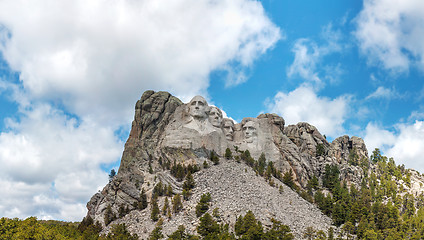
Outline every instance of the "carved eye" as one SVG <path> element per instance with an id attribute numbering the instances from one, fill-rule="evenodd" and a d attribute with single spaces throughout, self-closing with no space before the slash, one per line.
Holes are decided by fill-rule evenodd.
<path id="1" fill-rule="evenodd" d="M 194 101 L 190 104 L 193 106 L 196 105 L 196 101 Z"/>
<path id="2" fill-rule="evenodd" d="M 204 103 L 200 101 L 198 101 L 198 105 L 203 106 L 204 106 Z"/>

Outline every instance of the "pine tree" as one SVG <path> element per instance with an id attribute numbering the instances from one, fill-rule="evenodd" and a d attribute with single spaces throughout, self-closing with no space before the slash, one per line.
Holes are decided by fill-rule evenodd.
<path id="1" fill-rule="evenodd" d="M 200 235 L 206 239 L 213 239 L 213 236 L 217 236 L 218 235 L 220 231 L 219 226 L 209 213 L 205 213 L 200 219 L 200 222 L 198 226 L 197 227 L 197 231 Z"/>
<path id="2" fill-rule="evenodd" d="M 173 207 L 173 211 L 174 213 L 178 213 L 182 208 L 183 207 L 181 197 L 179 194 L 178 194 L 174 195 L 174 196 L 172 200 Z"/>
<path id="3" fill-rule="evenodd" d="M 288 186 L 293 189 L 296 189 L 296 186 L 293 179 L 293 173 L 291 168 L 290 170 L 285 173 L 284 172 L 283 179 L 283 183 L 284 183 Z"/>
<path id="4" fill-rule="evenodd" d="M 192 172 L 188 172 L 186 176 L 185 181 L 183 184 L 183 189 L 188 190 L 190 190 L 194 188 L 195 186 L 195 181 L 191 173 Z"/>
<path id="5" fill-rule="evenodd" d="M 160 226 L 156 226 L 154 230 L 151 233 L 149 237 L 149 240 L 158 240 L 163 238 L 164 236 L 162 232 L 162 226 L 158 225 Z"/>
<path id="6" fill-rule="evenodd" d="M 159 217 L 160 210 L 159 209 L 158 205 L 157 198 L 152 198 L 152 204 L 151 215 L 151 219 L 154 221 L 158 221 Z"/>
<path id="7" fill-rule="evenodd" d="M 143 188 L 140 194 L 138 205 L 138 209 L 141 210 L 146 209 L 148 205 L 146 192 L 145 192 L 144 188 Z"/>
<path id="8" fill-rule="evenodd" d="M 231 152 L 230 148 L 226 148 L 225 155 L 224 155 L 227 160 L 229 160 L 233 158 L 232 154 L 232 150 Z"/>
<path id="9" fill-rule="evenodd" d="M 213 165 L 218 165 L 219 163 L 219 158 L 214 151 L 211 151 L 210 156 L 210 160 L 215 164 Z"/>
<path id="10" fill-rule="evenodd" d="M 109 204 L 106 208 L 105 214 L 104 217 L 104 221 L 106 226 L 110 224 L 109 223 L 116 219 L 116 217 L 112 210 L 111 204 L 110 206 Z"/>
<path id="11" fill-rule="evenodd" d="M 167 197 L 166 196 L 164 203 L 164 205 L 162 209 L 162 214 L 165 215 L 166 215 L 169 209 L 169 202 Z"/>
<path id="12" fill-rule="evenodd" d="M 207 193 L 202 195 L 200 200 L 196 207 L 196 216 L 199 217 L 206 212 L 209 208 L 209 202 L 211 201 L 211 197 L 210 193 Z"/>

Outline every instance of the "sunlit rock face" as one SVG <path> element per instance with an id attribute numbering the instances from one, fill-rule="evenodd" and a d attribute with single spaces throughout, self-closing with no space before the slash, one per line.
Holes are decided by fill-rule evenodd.
<path id="1" fill-rule="evenodd" d="M 273 123 L 265 117 L 260 119 L 248 117 L 243 119 L 241 123 L 235 123 L 230 119 L 222 119 L 222 111 L 218 108 L 214 106 L 209 106 L 206 100 L 200 96 L 195 96 L 191 101 L 176 108 L 171 121 L 165 129 L 163 136 L 163 140 L 160 145 L 163 147 L 189 149 L 196 149 L 203 148 L 215 152 L 220 155 L 225 154 L 226 147 L 232 150 L 236 147 L 241 150 L 249 150 L 252 156 L 257 159 L 263 152 L 269 160 L 275 161 L 283 161 L 281 154 L 274 142 L 272 129 Z M 277 123 L 281 125 L 273 135 L 282 135 L 282 130 L 284 127 L 284 121 L 280 116 L 281 120 Z"/>
<path id="2" fill-rule="evenodd" d="M 186 166 L 190 164 L 198 166 L 201 170 L 195 175 L 197 186 L 193 193 L 193 199 L 184 209 L 184 214 L 178 215 L 182 218 L 169 226 L 176 226 L 186 224 L 194 229 L 199 218 L 190 217 L 201 194 L 211 190 L 212 182 L 218 183 L 211 194 L 216 198 L 221 198 L 223 193 L 220 188 L 231 194 L 240 190 L 240 196 L 249 195 L 256 196 L 270 193 L 271 202 L 264 202 L 264 206 L 271 206 L 285 202 L 297 201 L 298 209 L 304 209 L 304 213 L 291 212 L 292 207 L 287 205 L 287 212 L 274 214 L 275 208 L 257 211 L 258 217 L 265 220 L 275 216 L 280 216 L 279 220 L 302 224 L 312 222 L 320 216 L 319 209 L 314 213 L 308 211 L 315 208 L 295 194 L 288 201 L 289 194 L 282 199 L 278 190 L 271 194 L 268 190 L 254 195 L 257 187 L 264 189 L 269 184 L 257 177 L 254 184 L 248 181 L 233 181 L 241 176 L 226 173 L 255 175 L 254 171 L 241 162 L 238 166 L 234 160 L 226 160 L 224 156 L 227 148 L 236 156 L 247 150 L 256 161 L 263 152 L 268 163 L 273 161 L 273 166 L 283 174 L 291 170 L 294 182 L 302 189 L 306 189 L 307 182 L 314 176 L 322 178 L 327 164 L 337 164 L 340 168 L 341 174 L 348 184 L 360 184 L 363 173 L 361 167 L 348 165 L 348 158 L 354 151 L 359 159 L 368 156 L 367 150 L 362 138 L 343 136 L 329 143 L 314 126 L 307 123 L 285 126 L 285 120 L 276 114 L 265 113 L 255 117 L 245 117 L 238 123 L 222 116 L 222 110 L 209 104 L 202 96 L 195 96 L 189 103 L 184 103 L 167 92 L 146 91 L 136 103 L 134 120 L 132 124 L 130 135 L 126 143 L 118 173 L 104 188 L 101 192 L 96 193 L 87 204 L 88 216 L 101 223 L 105 229 L 104 218 L 107 207 L 111 206 L 113 212 L 118 213 L 121 206 L 128 207 L 130 213 L 123 220 L 131 231 L 146 237 L 155 225 L 149 223 L 148 210 L 138 210 L 133 206 L 139 199 L 142 188 L 151 196 L 154 186 L 160 182 L 172 187 L 174 193 L 182 193 L 182 183 L 176 180 L 165 165 L 181 164 Z M 247 199 L 242 198 L 226 202 L 218 207 L 232 213 L 222 220 L 233 225 L 237 216 L 244 212 L 236 206 L 256 206 L 256 202 L 243 202 Z M 204 168 L 204 162 L 211 164 L 209 157 L 212 151 L 224 162 L 216 166 L 216 174 Z M 163 228 L 168 233 L 177 230 L 172 227 Z M 325 220 L 324 229 L 328 229 L 329 219 Z M 239 183 L 236 187 L 224 182 Z M 203 178 L 208 174 L 212 174 L 207 181 Z M 293 229 L 300 234 L 303 229 Z M 261 202 L 269 200 L 261 199 Z"/>

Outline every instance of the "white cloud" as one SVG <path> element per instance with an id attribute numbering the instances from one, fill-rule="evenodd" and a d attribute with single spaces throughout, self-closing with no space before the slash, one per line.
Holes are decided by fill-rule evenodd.
<path id="1" fill-rule="evenodd" d="M 424 29 L 423 25 L 424 19 L 424 2 L 420 0 L 365 0 L 363 9 L 356 18 L 357 29 L 354 33 L 359 42 L 359 46 L 362 53 L 366 55 L 370 63 L 381 65 L 386 69 L 396 72 L 401 72 L 406 71 L 412 66 L 418 65 L 424 71 Z"/>
<path id="2" fill-rule="evenodd" d="M 399 164 L 405 164 L 405 166 L 424 172 L 424 148 L 421 146 L 424 146 L 424 121 L 417 121 L 412 124 L 400 124 L 398 127 L 400 132 L 393 147 L 387 151 L 387 155 L 394 157 Z"/>
<path id="3" fill-rule="evenodd" d="M 312 42 L 307 39 L 300 39 L 296 41 L 296 42 L 292 50 L 295 54 L 295 58 L 293 62 L 290 66 L 287 71 L 287 76 L 292 77 L 298 74 L 302 78 L 307 80 L 319 83 L 321 81 L 316 70 L 317 62 L 321 56 L 320 52 L 317 45 L 313 42 Z"/>
<path id="4" fill-rule="evenodd" d="M 368 123 L 368 124 L 365 130 L 365 135 L 364 140 L 366 144 L 368 150 L 370 154 L 371 154 L 374 149 L 378 148 L 384 152 L 386 152 L 388 148 L 394 144 L 396 140 L 396 136 L 392 132 L 383 129 L 374 123 Z"/>
<path id="5" fill-rule="evenodd" d="M 200 93 L 204 95 L 209 84 L 209 72 L 218 69 L 229 69 L 234 79 L 228 79 L 228 86 L 244 82 L 243 69 L 250 66 L 256 58 L 274 45 L 281 36 L 280 31 L 267 17 L 260 2 L 247 0 L 204 1 L 188 0 L 166 1 L 94 0 L 89 2 L 82 0 L 67 0 L 63 1 L 47 0 L 32 1 L 18 0 L 0 1 L 0 24 L 4 25 L 0 49 L 10 66 L 20 73 L 20 78 L 26 90 L 35 98 L 61 100 L 69 110 L 79 115 L 88 115 L 101 121 L 120 124 L 131 120 L 134 103 L 145 89 L 172 90 L 174 94 L 184 98 Z M 10 38 L 6 37 L 5 30 L 10 32 Z"/>
<path id="6" fill-rule="evenodd" d="M 322 33 L 322 37 L 325 43 L 319 46 L 316 42 L 306 38 L 297 39 L 291 51 L 295 54 L 294 62 L 287 68 L 287 76 L 291 78 L 298 75 L 300 77 L 305 80 L 313 83 L 319 86 L 323 84 L 323 79 L 328 79 L 331 83 L 335 83 L 343 72 L 339 64 L 334 66 L 326 65 L 322 66 L 321 60 L 328 55 L 342 50 L 342 46 L 340 43 L 342 37 L 340 31 L 334 30 L 331 23 L 323 28 Z M 324 73 L 320 73 L 320 68 L 324 69 Z"/>
<path id="7" fill-rule="evenodd" d="M 267 104 L 268 111 L 276 113 L 282 116 L 285 120 L 287 124 L 295 124 L 299 122 L 307 122 L 315 126 L 321 133 L 331 137 L 335 137 L 344 132 L 343 124 L 346 118 L 346 114 L 348 113 L 348 105 L 350 98 L 346 96 L 343 96 L 333 99 L 318 96 L 310 87 L 302 86 L 289 93 L 278 92 L 269 104 Z"/>
<path id="8" fill-rule="evenodd" d="M 274 46 L 282 36 L 280 29 L 269 20 L 260 2 L 251 0 L 200 1 L 192 0 L 179 0 L 175 1 L 155 0 L 140 1 L 122 0 L 113 1 L 101 0 L 86 1 L 80 0 L 41 0 L 37 1 L 15 0 L 0 1 L 0 51 L 9 66 L 19 74 L 20 85 L 9 79 L 0 80 L 0 91 L 10 91 L 11 99 L 19 104 L 19 112 L 15 119 L 7 119 L 8 130 L 0 133 L 0 167 L 4 173 L 0 179 L 0 191 L 8 197 L 0 199 L 0 215 L 12 217 L 26 217 L 32 215 L 45 219 L 81 220 L 86 211 L 85 204 L 94 193 L 107 182 L 107 174 L 101 170 L 101 165 L 114 163 L 122 153 L 123 143 L 113 134 L 124 125 L 130 125 L 135 102 L 145 89 L 167 90 L 184 100 L 196 94 L 207 94 L 210 72 L 216 70 L 228 71 L 227 85 L 236 85 L 246 81 L 245 72 L 259 56 Z"/>
<path id="9" fill-rule="evenodd" d="M 118 160 L 123 150 L 123 142 L 116 139 L 112 129 L 106 126 L 99 126 L 94 124 L 89 119 L 79 120 L 65 116 L 61 111 L 54 109 L 48 105 L 36 105 L 31 109 L 23 112 L 23 116 L 18 123 L 10 119 L 9 131 L 0 133 L 0 167 L 3 172 L 0 178 L 0 191 L 8 196 L 0 199 L 0 215 L 11 217 L 27 217 L 31 215 L 36 215 L 43 218 L 52 217 L 56 219 L 75 220 L 80 220 L 85 212 L 85 204 L 93 194 L 107 183 L 107 174 L 100 169 L 100 164 L 110 164 Z M 78 208 L 77 212 L 65 212 L 66 208 Z"/>
<path id="10" fill-rule="evenodd" d="M 421 146 L 424 146 L 424 121 L 418 121 L 418 120 L 413 123 L 400 123 L 395 126 L 396 131 L 389 131 L 375 125 L 376 124 L 369 123 L 366 129 L 366 135 L 364 139 L 370 154 L 374 148 L 380 148 L 386 156 L 394 158 L 397 164 L 404 164 L 406 167 L 415 169 L 421 172 L 424 172 L 424 148 Z"/>
<path id="11" fill-rule="evenodd" d="M 401 96 L 397 91 L 393 89 L 389 89 L 382 86 L 380 86 L 372 93 L 365 98 L 366 100 L 373 99 L 391 99 L 400 98 Z"/>

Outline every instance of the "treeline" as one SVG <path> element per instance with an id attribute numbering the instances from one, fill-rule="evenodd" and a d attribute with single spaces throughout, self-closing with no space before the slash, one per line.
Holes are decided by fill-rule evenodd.
<path id="1" fill-rule="evenodd" d="M 411 239 L 424 239 L 424 195 L 414 196 L 409 194 L 401 183 L 409 187 L 411 182 L 411 173 L 403 166 L 396 166 L 393 158 L 389 159 L 381 154 L 377 148 L 371 155 L 370 160 L 366 159 L 358 159 L 356 154 L 351 153 L 349 157 L 349 164 L 359 166 L 362 168 L 365 175 L 362 179 L 361 185 L 357 189 L 353 184 L 348 187 L 348 184 L 340 179 L 340 171 L 337 165 L 326 165 L 324 174 L 321 179 L 322 185 L 319 185 L 316 177 L 312 178 L 308 184 L 307 196 L 302 196 L 309 201 L 314 203 L 327 215 L 331 217 L 336 225 L 342 227 L 341 236 L 351 240 L 355 235 L 359 239 L 388 239 L 392 240 Z"/>
<path id="2" fill-rule="evenodd" d="M 4 218 L 0 218 L 0 240 L 21 240 L 25 239 L 42 240 L 74 239 L 79 240 L 110 240 L 114 239 L 137 240 L 139 236 L 135 235 L 131 235 L 126 229 L 125 224 L 115 225 L 108 235 L 99 235 L 102 229 L 100 225 L 93 223 L 91 219 L 86 219 L 79 224 L 75 223 L 56 221 L 51 220 L 49 221 L 39 220 L 35 217 L 30 217 L 24 220 Z"/>
<path id="3" fill-rule="evenodd" d="M 249 211 L 243 216 L 238 217 L 233 231 L 231 231 L 228 224 L 219 224 L 218 221 L 220 217 L 216 208 L 212 215 L 205 213 L 200 217 L 198 225 L 196 229 L 198 235 L 193 235 L 188 233 L 184 225 L 180 225 L 176 231 L 167 237 L 162 233 L 161 221 L 155 228 L 150 235 L 149 240 L 157 240 L 161 239 L 176 240 L 213 240 L 217 239 L 222 240 L 234 240 L 238 239 L 249 240 L 292 240 L 294 237 L 289 227 L 281 224 L 281 222 L 271 218 L 272 227 L 268 229 L 265 229 L 260 221 L 256 219 L 253 213 Z"/>

